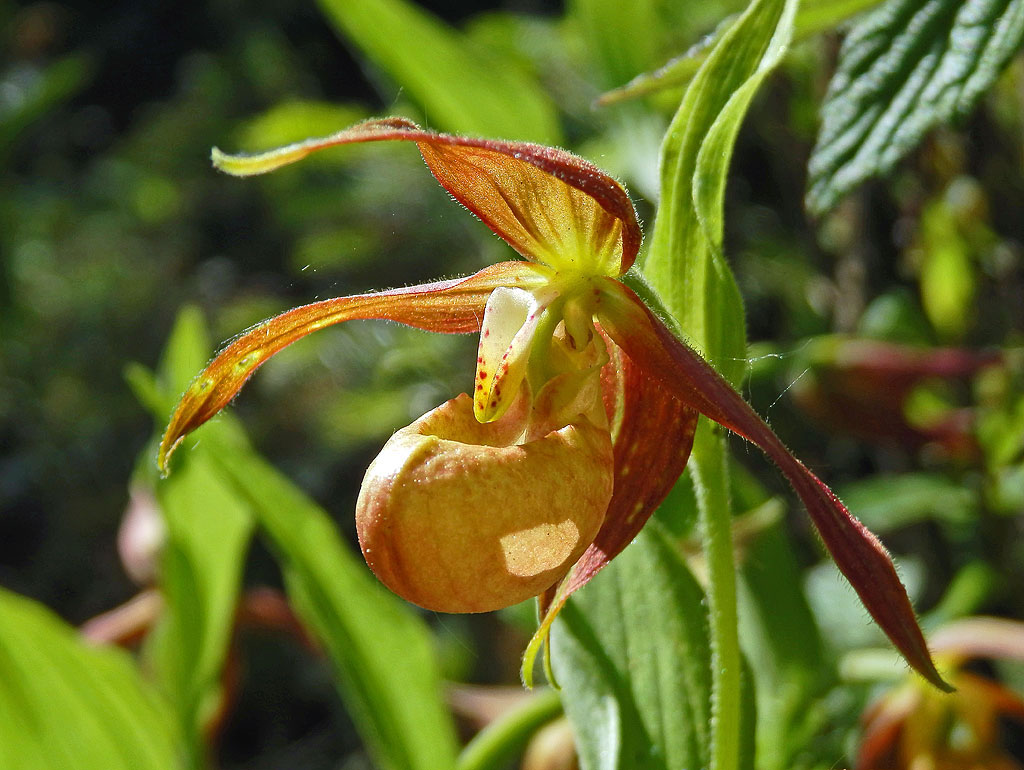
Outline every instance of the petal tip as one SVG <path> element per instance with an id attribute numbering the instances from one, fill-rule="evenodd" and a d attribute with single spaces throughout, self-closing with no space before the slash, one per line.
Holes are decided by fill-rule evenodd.
<path id="1" fill-rule="evenodd" d="M 927 666 L 921 666 L 912 664 L 916 671 L 928 682 L 942 692 L 948 694 L 955 693 L 958 689 L 943 678 L 929 657 Z"/>

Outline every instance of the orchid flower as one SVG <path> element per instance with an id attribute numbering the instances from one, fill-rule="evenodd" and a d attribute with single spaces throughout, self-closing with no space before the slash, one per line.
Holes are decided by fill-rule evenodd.
<path id="1" fill-rule="evenodd" d="M 805 505 L 823 541 L 869 611 L 911 665 L 938 688 L 947 688 L 934 666 L 908 598 L 886 549 L 790 451 L 735 390 L 669 327 L 639 296 L 658 306 L 652 290 L 631 270 L 643 239 L 636 212 L 623 186 L 593 165 L 563 150 L 531 144 L 461 137 L 429 132 L 400 117 L 363 122 L 333 135 L 249 157 L 212 152 L 215 166 L 239 177 L 267 172 L 331 146 L 380 141 L 414 142 L 439 184 L 525 258 L 491 265 L 468 277 L 321 301 L 299 307 L 254 326 L 224 348 L 184 392 L 162 440 L 158 461 L 162 471 L 181 440 L 225 407 L 264 360 L 315 330 L 353 319 L 386 319 L 437 333 L 480 333 L 473 397 L 460 395 L 394 434 L 367 472 L 357 504 L 356 521 L 362 551 L 371 570 L 395 593 L 423 607 L 446 612 L 487 612 L 537 595 L 542 621 L 525 657 L 524 677 L 529 684 L 533 660 L 563 603 L 629 544 L 670 490 L 687 462 L 699 413 L 759 446 L 779 467 Z"/>

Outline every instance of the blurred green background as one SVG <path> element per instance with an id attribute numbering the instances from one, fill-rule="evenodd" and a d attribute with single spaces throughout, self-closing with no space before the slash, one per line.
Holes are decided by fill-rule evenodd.
<path id="1" fill-rule="evenodd" d="M 123 377 L 131 361 L 154 367 L 180 307 L 199 304 L 216 340 L 225 340 L 260 319 L 306 301 L 465 273 L 508 255 L 505 246 L 454 206 L 407 147 L 356 147 L 256 181 L 215 174 L 208 161 L 210 147 L 253 151 L 335 130 L 370 115 L 402 113 L 441 130 L 458 130 L 458 117 L 433 111 L 367 44 L 358 45 L 315 4 L 215 0 L 205 4 L 41 2 L 0 6 L 0 585 L 42 601 L 75 625 L 126 600 L 137 591 L 117 557 L 116 536 L 132 477 L 155 428 Z M 830 214 L 811 220 L 802 207 L 807 164 L 839 38 L 830 32 L 800 43 L 755 105 L 738 143 L 727 199 L 726 244 L 746 301 L 751 347 L 747 396 L 797 454 L 828 477 L 896 552 L 927 568 L 917 592 L 924 610 L 937 604 L 953 577 L 980 564 L 991 577 L 968 609 L 1024 616 L 1013 589 L 1024 577 L 1020 514 L 1024 508 L 1024 416 L 1019 367 L 980 369 L 968 362 L 955 378 L 923 374 L 901 391 L 890 374 L 854 372 L 847 337 L 928 347 L 961 345 L 1017 357 L 1024 332 L 1024 64 L 1018 57 L 968 122 L 933 133 L 887 180 L 868 183 Z M 364 323 L 318 334 L 266 365 L 234 408 L 261 452 L 324 505 L 351 539 L 353 502 L 364 468 L 389 433 L 465 387 L 471 376 L 473 339 L 435 337 L 392 326 Z M 595 97 L 685 50 L 742 2 L 650 3 L 658 18 L 600 17 L 593 2 L 432 0 L 419 5 L 461 30 L 475 46 L 511 60 L 546 97 L 554 121 L 539 139 L 568 146 L 624 178 L 649 225 L 656 187 L 658 146 L 679 91 L 604 108 L 592 107 Z M 220 750 L 222 766 L 274 767 L 297 758 L 344 755 L 358 746 L 323 666 L 285 639 L 259 635 L 245 640 L 248 671 Z M 432 618 L 453 677 L 473 682 L 514 682 L 527 627 L 493 618 Z M 272 586 L 280 580 L 273 560 L 256 547 L 245 582 Z M 805 566 L 819 561 L 817 546 L 801 520 L 792 524 Z M 736 454 L 771 491 L 784 491 L 770 469 L 741 449 Z M 881 427 L 850 419 L 866 398 Z M 888 364 L 910 366 L 900 350 L 888 349 Z M 510 110 L 509 135 L 526 125 Z"/>

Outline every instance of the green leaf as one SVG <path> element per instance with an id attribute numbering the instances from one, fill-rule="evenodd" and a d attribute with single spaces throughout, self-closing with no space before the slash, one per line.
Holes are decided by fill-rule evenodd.
<path id="1" fill-rule="evenodd" d="M 219 707 L 221 677 L 233 629 L 245 556 L 252 529 L 252 517 L 248 506 L 216 472 L 208 447 L 201 443 L 176 469 L 173 475 L 157 485 L 158 501 L 168 529 L 160 566 L 159 586 L 164 600 L 164 610 L 146 645 L 146 654 L 157 678 L 176 709 L 198 757 L 202 756 L 202 730 Z M 224 426 L 215 423 L 213 430 L 223 430 Z"/>
<path id="2" fill-rule="evenodd" d="M 662 151 L 661 199 L 652 244 L 642 268 L 679 322 L 689 340 L 719 371 L 735 384 L 742 375 L 746 344 L 741 296 L 722 254 L 722 204 L 733 142 L 752 97 L 768 73 L 778 64 L 792 35 L 796 3 L 792 0 L 758 0 L 723 34 L 688 87 L 670 127 Z"/>
<path id="3" fill-rule="evenodd" d="M 210 358 L 212 346 L 201 310 L 195 306 L 184 306 L 177 316 L 160 361 L 157 374 L 157 385 L 161 392 L 163 403 L 154 413 L 158 429 L 162 430 L 177 401 Z"/>
<path id="4" fill-rule="evenodd" d="M 254 152 L 280 147 L 312 137 L 330 135 L 342 128 L 368 118 L 367 110 L 361 106 L 306 100 L 295 100 L 277 104 L 258 116 L 246 122 L 240 134 L 238 144 Z M 314 156 L 306 163 L 315 162 L 315 158 L 342 159 L 349 157 L 343 153 Z"/>
<path id="5" fill-rule="evenodd" d="M 72 629 L 36 602 L 0 589 L 0 760 L 0 767 L 24 770 L 46 770 L 52 768 L 102 768 L 106 770 L 167 770 L 184 767 L 182 745 L 169 708 L 141 679 L 130 657 L 119 650 L 88 645 Z"/>
<path id="6" fill-rule="evenodd" d="M 562 687 L 564 707 L 576 734 L 582 770 L 660 770 L 707 767 L 710 711 L 709 645 L 703 592 L 658 524 L 652 521 L 628 548 L 569 601 L 555 625 L 551 639 L 554 670 Z"/>
<path id="7" fill-rule="evenodd" d="M 920 244 L 921 248 L 920 287 L 923 309 L 943 340 L 963 338 L 972 316 L 976 280 L 970 246 L 957 223 L 954 212 L 943 198 L 930 201 L 921 214 Z"/>
<path id="8" fill-rule="evenodd" d="M 797 39 L 802 39 L 821 32 L 834 28 L 853 17 L 880 4 L 883 0 L 815 0 L 815 2 L 808 2 L 802 3 L 798 11 L 795 23 Z"/>
<path id="9" fill-rule="evenodd" d="M 648 0 L 635 0 L 627 6 L 619 0 L 573 0 L 569 8 L 568 20 L 579 25 L 589 54 L 597 71 L 590 75 L 602 86 L 607 87 L 623 83 L 656 64 L 658 38 L 655 33 L 660 31 L 658 3 Z"/>
<path id="10" fill-rule="evenodd" d="M 856 25 L 842 46 L 838 69 L 832 80 L 822 109 L 823 125 L 809 164 L 807 206 L 815 213 L 824 213 L 863 180 L 888 172 L 935 125 L 966 116 L 1020 46 L 1024 35 L 1024 0 L 890 0 Z"/>
<path id="11" fill-rule="evenodd" d="M 288 592 L 300 617 L 326 647 L 341 680 L 342 695 L 379 766 L 385 770 L 441 770 L 454 766 L 456 750 L 454 729 L 440 697 L 440 680 L 427 629 L 401 602 L 377 584 L 364 566 L 340 541 L 330 517 L 251 450 L 237 422 L 226 414 L 196 431 L 190 445 L 177 455 L 174 473 L 158 487 L 171 534 L 161 575 L 170 616 L 156 631 L 151 650 L 158 673 L 182 710 L 201 718 L 204 706 L 211 702 L 235 605 L 241 560 L 253 520 L 267 532 L 280 554 Z M 162 423 L 176 399 L 209 358 L 209 343 L 199 310 L 187 307 L 179 316 L 161 363 L 156 411 Z M 137 368 L 132 376 L 137 388 L 146 393 L 154 390 Z"/>
<path id="12" fill-rule="evenodd" d="M 377 584 L 363 563 L 341 541 L 330 517 L 264 460 L 237 444 L 220 446 L 216 461 L 240 495 L 247 499 L 278 552 L 290 598 L 298 615 L 325 647 L 341 683 L 341 693 L 377 765 L 385 770 L 443 770 L 454 766 L 457 749 L 453 724 L 441 698 L 440 678 L 429 632 L 408 606 Z"/>
<path id="13" fill-rule="evenodd" d="M 474 45 L 465 35 L 449 27 L 436 17 L 404 0 L 320 0 L 321 8 L 342 35 L 359 47 L 372 62 L 383 70 L 421 106 L 428 126 L 457 133 L 526 140 L 552 144 L 559 143 L 560 131 L 555 108 L 534 78 L 519 68 L 516 62 Z"/>
<path id="14" fill-rule="evenodd" d="M 685 86 L 700 68 L 708 53 L 735 21 L 735 15 L 725 19 L 709 34 L 700 39 L 684 53 L 675 57 L 654 71 L 638 75 L 624 85 L 602 95 L 597 103 L 606 105 L 675 87 Z M 855 16 L 879 4 L 883 0 L 817 0 L 813 3 L 804 3 L 799 7 L 794 23 L 794 39 L 801 40 L 835 27 Z"/>
<path id="15" fill-rule="evenodd" d="M 731 16 L 725 20 L 711 33 L 703 37 L 683 53 L 673 58 L 653 71 L 639 74 L 621 86 L 602 94 L 597 101 L 598 105 L 605 106 L 686 85 L 700 68 L 708 52 L 734 20 Z"/>
<path id="16" fill-rule="evenodd" d="M 166 608 L 146 642 L 145 653 L 159 684 L 175 708 L 197 765 L 204 763 L 203 729 L 220 705 L 220 682 L 234 624 L 244 561 L 253 526 L 252 515 L 245 501 L 219 476 L 205 438 L 234 429 L 230 421 L 220 421 L 197 436 L 192 451 L 182 453 L 183 458 L 172 476 L 156 484 L 156 493 L 168 531 L 160 565 L 159 586 Z M 175 400 L 209 356 L 208 336 L 199 310 L 185 307 L 179 315 L 162 358 L 153 407 L 160 429 Z M 155 455 L 148 447 L 143 461 L 152 468 Z"/>
<path id="17" fill-rule="evenodd" d="M 742 299 L 722 252 L 724 191 L 734 142 L 751 100 L 769 72 L 779 63 L 792 36 L 797 4 L 796 0 L 755 0 L 721 36 L 690 83 L 668 131 L 662 149 L 661 199 L 651 246 L 642 268 L 691 343 L 725 377 L 735 384 L 743 376 L 746 345 Z M 737 629 L 735 571 L 731 539 L 729 489 L 724 440 L 703 421 L 697 430 L 691 460 L 708 569 L 708 586 L 712 642 L 706 656 L 690 663 L 705 666 L 713 681 L 711 710 L 703 716 L 714 725 L 700 761 L 670 766 L 709 766 L 717 770 L 733 770 L 746 760 L 744 739 L 750 740 L 754 727 L 745 724 L 745 693 Z"/>

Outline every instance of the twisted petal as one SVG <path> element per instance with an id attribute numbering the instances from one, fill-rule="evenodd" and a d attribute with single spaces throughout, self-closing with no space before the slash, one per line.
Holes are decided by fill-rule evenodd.
<path id="1" fill-rule="evenodd" d="M 698 412 L 683 403 L 664 385 L 644 372 L 640 366 L 614 344 L 608 344 L 613 361 L 605 369 L 604 391 L 613 424 L 614 478 L 613 493 L 604 522 L 596 537 L 563 581 L 539 596 L 541 623 L 525 652 L 521 673 L 525 684 L 531 688 L 535 657 L 548 635 L 551 625 L 571 594 L 586 584 L 633 540 L 670 491 L 685 467 L 691 450 Z"/>
<path id="2" fill-rule="evenodd" d="M 263 173 L 294 162 L 318 150 L 343 144 L 395 140 L 415 142 L 434 176 L 458 200 L 527 259 L 542 262 L 558 270 L 577 270 L 612 276 L 623 274 L 634 262 L 643 236 L 633 207 L 623 186 L 592 164 L 563 150 L 527 143 L 477 139 L 439 134 L 424 130 L 402 117 L 366 121 L 324 138 L 313 139 L 258 155 L 232 157 L 214 149 L 212 162 L 224 172 L 242 176 Z"/>
<path id="3" fill-rule="evenodd" d="M 330 299 L 296 308 L 254 326 L 223 349 L 189 387 L 177 405 L 161 443 L 158 460 L 159 468 L 166 473 L 169 456 L 186 435 L 200 426 L 226 406 L 260 365 L 284 347 L 321 328 L 345 321 L 360 319 L 386 319 L 429 331 L 448 333 L 465 333 L 479 331 L 487 298 L 495 288 L 502 286 L 535 286 L 539 279 L 534 268 L 523 262 L 503 262 L 486 268 L 469 277 L 367 294 Z"/>
<path id="4" fill-rule="evenodd" d="M 658 379 L 676 398 L 757 445 L 776 463 L 804 503 L 822 539 L 836 563 L 858 593 L 867 610 L 907 660 L 923 677 L 944 691 L 952 689 L 937 672 L 909 600 L 888 553 L 874 535 L 852 515 L 830 489 L 788 451 L 779 438 L 730 385 L 696 353 L 680 341 L 629 289 L 618 281 L 602 280 L 602 302 L 597 313 L 605 331 L 647 374 Z"/>

